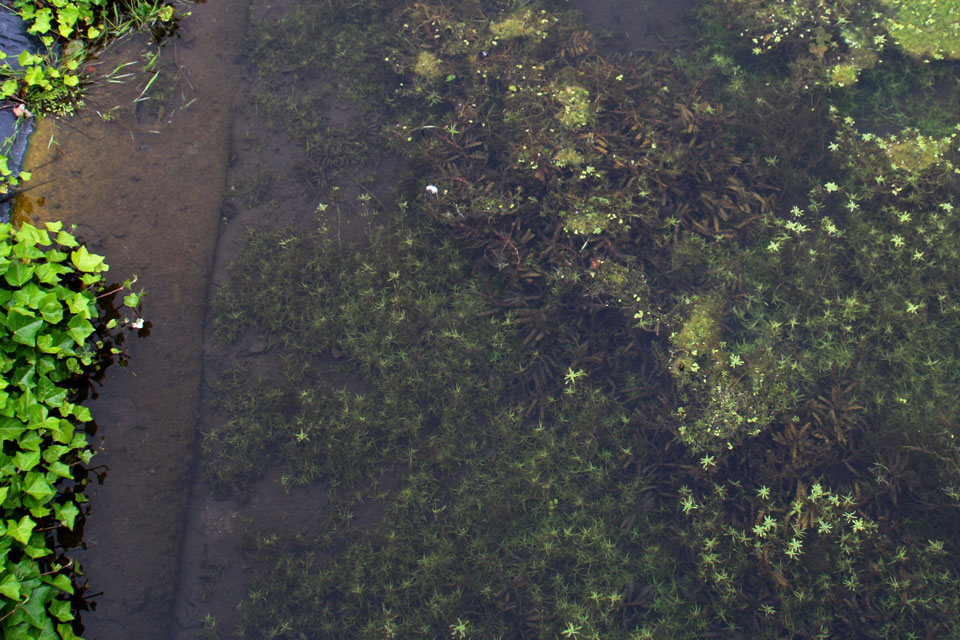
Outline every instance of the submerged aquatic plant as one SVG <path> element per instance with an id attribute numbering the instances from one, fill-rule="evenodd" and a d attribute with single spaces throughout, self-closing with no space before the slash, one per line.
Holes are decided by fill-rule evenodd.
<path id="1" fill-rule="evenodd" d="M 306 485 L 330 498 L 329 516 L 311 540 L 266 530 L 250 535 L 257 575 L 240 609 L 244 633 L 370 637 L 525 637 L 680 638 L 745 635 L 760 637 L 955 637 L 960 449 L 956 444 L 956 293 L 949 271 L 957 256 L 953 198 L 943 187 L 953 152 L 917 136 L 868 134 L 827 106 L 833 95 L 824 86 L 812 97 L 825 106 L 797 103 L 796 70 L 723 59 L 696 77 L 660 57 L 605 60 L 580 22 L 534 5 L 481 15 L 475 5 L 414 4 L 364 28 L 396 27 L 371 39 L 395 75 L 393 144 L 416 163 L 407 205 L 365 245 L 344 244 L 331 232 L 253 231 L 216 303 L 223 339 L 262 341 L 284 365 L 268 379 L 238 371 L 221 395 L 225 424 L 204 436 L 209 472 L 238 489 L 268 463 L 282 465 L 285 486 Z M 804 147 L 794 155 L 774 145 L 774 134 L 795 121 Z M 306 5 L 290 28 L 316 36 Z M 310 55 L 289 64 L 310 66 Z"/>

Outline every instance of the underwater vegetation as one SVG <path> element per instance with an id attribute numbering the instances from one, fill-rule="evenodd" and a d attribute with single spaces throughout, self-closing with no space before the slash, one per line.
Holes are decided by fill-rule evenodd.
<path id="1" fill-rule="evenodd" d="M 215 336 L 226 344 L 254 335 L 282 364 L 269 374 L 237 369 L 218 395 L 223 422 L 203 436 L 206 471 L 225 491 L 241 491 L 268 466 L 280 466 L 284 485 L 305 485 L 327 493 L 329 517 L 314 537 L 285 541 L 267 531 L 250 531 L 248 553 L 258 572 L 241 606 L 237 637 L 478 638 L 957 638 L 960 595 L 957 536 L 960 496 L 958 301 L 958 114 L 946 106 L 926 115 L 912 113 L 908 82 L 927 82 L 956 97 L 955 62 L 914 60 L 949 56 L 941 46 L 919 54 L 893 27 L 911 16 L 909 3 L 723 3 L 707 4 L 684 56 L 653 54 L 606 58 L 578 15 L 541 3 L 418 2 L 386 12 L 362 2 L 318 7 L 319 16 L 339 9 L 340 24 L 310 19 L 312 8 L 301 5 L 279 24 L 260 24 L 255 42 L 332 42 L 362 24 L 371 46 L 339 63 L 390 81 L 364 86 L 345 79 L 336 91 L 382 105 L 352 149 L 361 155 L 392 148 L 412 166 L 396 210 L 362 242 L 350 243 L 328 228 L 309 234 L 283 227 L 248 231 L 230 277 L 215 295 Z M 298 70 L 329 69 L 307 45 L 278 51 L 259 67 L 268 87 L 278 59 Z M 836 67 L 896 47 L 882 73 L 862 67 L 859 83 L 836 82 Z M 323 94 L 293 98 L 274 121 L 316 153 L 292 105 L 332 99 Z M 854 94 L 904 111 L 875 117 Z M 861 9 L 868 5 L 884 16 L 865 26 Z M 804 128 L 783 136 L 785 121 Z"/>

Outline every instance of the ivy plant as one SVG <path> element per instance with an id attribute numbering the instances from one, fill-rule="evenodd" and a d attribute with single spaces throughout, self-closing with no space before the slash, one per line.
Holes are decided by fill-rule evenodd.
<path id="1" fill-rule="evenodd" d="M 16 54 L 0 51 L 0 108 L 11 107 L 18 119 L 18 126 L 35 114 L 72 113 L 81 98 L 84 79 L 81 68 L 82 63 L 119 37 L 133 31 L 148 31 L 159 41 L 176 30 L 179 18 L 173 6 L 165 0 L 14 0 L 1 6 L 18 14 L 23 20 L 27 32 L 39 43 L 35 50 L 24 50 Z M 30 179 L 28 175 L 18 174 L 8 165 L 7 153 L 11 143 L 9 139 L 0 143 L 0 196 L 16 188 L 21 181 Z"/>
<path id="2" fill-rule="evenodd" d="M 0 224 L 0 444 L 0 628 L 5 639 L 47 638 L 76 639 L 74 632 L 77 563 L 63 553 L 63 541 L 78 524 L 84 502 L 85 466 L 93 455 L 83 426 L 91 421 L 90 409 L 79 404 L 78 392 L 85 377 L 99 371 L 106 358 L 119 354 L 117 331 L 123 324 L 115 318 L 105 321 L 100 301 L 123 289 L 117 286 L 105 291 L 104 273 L 108 270 L 103 257 L 89 252 L 61 223 L 47 223 L 44 229 L 25 224 L 18 229 L 7 223 Z M 124 298 L 124 305 L 139 306 L 139 295 L 133 292 Z M 139 322 L 122 321 L 136 327 Z"/>

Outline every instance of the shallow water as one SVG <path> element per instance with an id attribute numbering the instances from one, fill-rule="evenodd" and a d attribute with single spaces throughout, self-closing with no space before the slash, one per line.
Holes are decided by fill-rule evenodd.
<path id="1" fill-rule="evenodd" d="M 148 100 L 137 101 L 151 74 L 142 72 L 120 84 L 105 83 L 93 92 L 82 115 L 64 124 L 43 123 L 34 137 L 27 165 L 35 177 L 19 214 L 34 221 L 62 219 L 74 223 L 92 250 L 105 254 L 117 281 L 135 273 L 148 294 L 143 311 L 152 328 L 148 339 L 129 342 L 130 366 L 111 370 L 92 407 L 102 440 L 96 462 L 110 467 L 105 483 L 90 490 L 92 509 L 86 525 L 87 549 L 80 554 L 98 608 L 84 617 L 88 639 L 163 638 L 238 637 L 239 605 L 257 606 L 253 592 L 277 549 L 288 549 L 291 564 L 309 556 L 310 568 L 321 574 L 350 541 L 316 542 L 334 516 L 329 478 L 299 484 L 263 451 L 248 462 L 240 492 L 214 481 L 215 463 L 203 458 L 205 437 L 227 426 L 230 414 L 219 405 L 223 385 L 235 382 L 253 390 L 286 383 L 280 411 L 294 412 L 288 396 L 308 387 L 377 394 L 337 346 L 310 356 L 300 379 L 291 382 L 281 337 L 248 329 L 232 342 L 217 341 L 209 299 L 231 279 L 230 263 L 241 255 L 248 228 L 289 228 L 290 240 L 311 237 L 323 226 L 342 243 L 362 243 L 397 209 L 396 200 L 410 198 L 408 162 L 385 149 L 357 160 L 344 142 L 343 154 L 352 164 L 329 184 L 323 170 L 340 161 L 305 151 L 303 140 L 282 131 L 267 119 L 276 103 L 309 95 L 322 96 L 308 107 L 349 143 L 385 126 L 358 102 L 335 89 L 336 73 L 302 74 L 292 67 L 276 72 L 292 80 L 280 91 L 265 95 L 266 83 L 244 59 L 250 28 L 245 1 L 199 4 L 183 24 L 182 37 L 163 48 L 161 74 Z M 591 27 L 612 36 L 599 45 L 605 54 L 669 49 L 688 26 L 684 13 L 696 3 L 575 0 L 568 5 L 585 13 Z M 353 521 L 357 532 L 373 531 L 406 479 L 409 464 L 394 459 L 378 478 L 380 497 L 357 499 Z M 126 60 L 141 60 L 149 45 L 131 38 L 98 60 L 95 73 L 105 75 Z M 253 8 L 253 23 L 270 23 L 311 2 L 276 0 Z M 522 571 L 494 599 L 504 616 L 525 596 Z M 621 596 L 625 628 L 630 607 L 643 605 L 654 587 L 631 582 Z M 637 492 L 635 509 L 622 523 L 625 530 L 653 508 L 652 485 Z M 642 476 L 641 464 L 625 453 L 624 473 Z M 537 637 L 538 619 L 530 614 L 524 637 Z M 343 629 L 317 637 L 357 637 L 357 629 Z M 501 455 L 495 442 L 482 454 L 492 463 Z M 278 621 L 275 637 L 295 637 Z M 457 471 L 437 476 L 449 484 L 459 480 Z M 291 290 L 303 286 L 295 274 L 287 274 Z M 649 552 L 667 558 L 678 549 L 664 548 Z M 704 475 L 688 464 L 683 472 L 702 480 Z M 426 424 L 422 432 L 432 435 L 438 425 Z M 583 438 L 584 448 L 593 445 L 593 433 Z"/>

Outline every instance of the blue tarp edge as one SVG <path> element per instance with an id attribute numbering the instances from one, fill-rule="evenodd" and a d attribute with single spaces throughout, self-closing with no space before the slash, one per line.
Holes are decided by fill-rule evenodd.
<path id="1" fill-rule="evenodd" d="M 8 103 L 0 105 L 0 150 L 8 159 L 8 167 L 15 176 L 19 175 L 28 140 L 33 130 L 32 118 L 18 119 L 12 110 L 15 105 Z M 17 14 L 0 7 L 0 50 L 6 53 L 12 66 L 17 66 L 16 58 L 25 49 L 35 53 L 40 49 L 40 43 L 26 32 L 25 24 Z M 10 214 L 10 194 L 5 194 L 0 202 L 0 222 L 7 222 Z"/>

